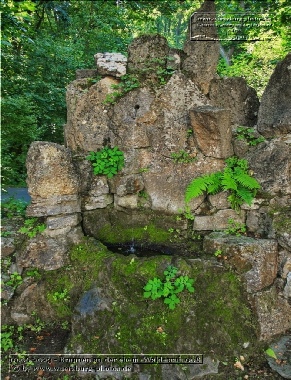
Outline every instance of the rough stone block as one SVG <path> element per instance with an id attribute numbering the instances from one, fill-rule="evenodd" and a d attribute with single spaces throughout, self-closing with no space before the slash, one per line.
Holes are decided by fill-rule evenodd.
<path id="1" fill-rule="evenodd" d="M 261 99 L 261 102 L 258 114 L 258 130 L 264 137 L 272 137 L 286 134 L 291 132 L 291 109 L 290 105 L 291 93 L 291 53 L 289 53 L 282 61 L 278 63 L 270 78 L 269 82 L 266 87 Z"/>
<path id="2" fill-rule="evenodd" d="M 254 294 L 253 299 L 254 306 L 257 315 L 260 328 L 260 333 L 259 340 L 268 340 L 274 336 L 284 333 L 286 330 L 290 329 L 291 323 L 291 305 L 284 298 L 278 297 L 278 295 L 275 286 L 265 291 Z"/>
<path id="3" fill-rule="evenodd" d="M 43 235 L 39 235 L 29 240 L 28 244 L 24 250 L 18 255 L 16 261 L 18 263 L 16 264 L 26 268 L 32 267 L 47 270 L 54 270 L 59 268 L 65 265 L 67 258 L 68 242 L 65 236 L 61 236 L 57 239 L 51 238 Z"/>
<path id="4" fill-rule="evenodd" d="M 83 207 L 81 207 L 85 210 L 92 210 L 100 208 L 104 208 L 113 203 L 113 195 L 111 194 L 102 194 L 104 195 L 96 196 L 90 196 L 84 197 L 83 202 Z"/>
<path id="5" fill-rule="evenodd" d="M 80 69 L 76 70 L 76 79 L 91 78 L 93 78 L 97 76 L 97 70 L 95 69 Z"/>
<path id="6" fill-rule="evenodd" d="M 291 194 L 290 169 L 291 145 L 282 139 L 275 139 L 262 143 L 257 146 L 255 150 L 249 152 L 245 158 L 249 161 L 249 166 L 254 173 L 255 178 L 257 179 L 261 186 L 263 191 L 271 194 L 272 195 L 283 195 Z"/>
<path id="7" fill-rule="evenodd" d="M 183 49 L 183 51 L 186 55 L 182 62 L 182 69 L 199 87 L 204 94 L 209 93 L 209 84 L 211 80 L 217 76 L 216 71 L 220 53 L 219 48 L 219 43 L 217 39 L 217 32 L 215 27 L 208 27 L 207 30 L 203 29 L 203 34 L 207 33 L 207 37 L 215 39 L 208 41 L 196 41 L 190 40 L 190 27 L 188 31 L 188 37 L 185 42 Z M 208 17 L 211 17 L 215 11 L 215 3 L 212 1 L 205 1 L 197 11 L 198 12 L 202 12 L 202 17 L 207 17 L 207 12 L 210 12 Z M 201 34 L 201 29 L 197 23 L 193 23 L 194 19 L 191 18 L 191 24 L 192 37 Z"/>
<path id="8" fill-rule="evenodd" d="M 1 258 L 8 256 L 11 254 L 15 251 L 14 240 L 13 238 L 5 237 L 1 237 Z"/>
<path id="9" fill-rule="evenodd" d="M 190 115 L 191 125 L 193 129 L 195 139 L 198 147 L 204 155 L 217 158 L 227 158 L 233 154 L 233 150 L 231 142 L 232 137 L 232 133 L 229 116 L 229 111 L 225 109 L 222 109 L 210 106 L 202 106 L 190 110 Z"/>
<path id="10" fill-rule="evenodd" d="M 256 124 L 259 106 L 259 100 L 255 90 L 247 85 L 245 78 L 233 77 L 225 78 L 213 79 L 210 84 L 209 95 L 209 99 L 214 106 L 221 108 L 227 108 L 230 116 L 230 123 L 234 126 L 245 126 L 252 127 Z M 239 149 L 239 153 L 243 153 L 245 149 Z M 244 146 L 243 142 L 239 142 L 240 144 Z"/>
<path id="11" fill-rule="evenodd" d="M 94 55 L 94 57 L 96 62 L 98 74 L 102 75 L 107 76 L 107 75 L 119 78 L 120 77 L 126 74 L 126 71 L 127 57 L 120 53 L 98 53 Z"/>
<path id="12" fill-rule="evenodd" d="M 53 230 L 62 228 L 67 227 L 71 227 L 75 226 L 79 224 L 81 220 L 81 215 L 79 214 L 73 214 L 71 215 L 48 217 L 46 221 L 47 228 L 50 230 Z"/>
<path id="13" fill-rule="evenodd" d="M 136 209 L 138 204 L 138 196 L 134 194 L 135 195 L 128 195 L 120 197 L 116 195 L 114 195 L 114 201 L 115 207 L 119 208 L 119 207 L 132 209 Z"/>
<path id="14" fill-rule="evenodd" d="M 243 211 L 238 215 L 234 210 L 230 209 L 226 209 L 224 210 L 219 210 L 216 214 L 204 216 L 196 216 L 194 220 L 194 224 L 193 226 L 194 230 L 201 231 L 205 231 L 224 230 L 229 228 L 228 220 L 231 219 L 236 222 L 243 223 L 245 222 L 245 212 Z"/>
<path id="15" fill-rule="evenodd" d="M 41 142 L 37 141 L 32 143 L 29 149 L 26 162 L 27 170 L 27 178 L 28 190 L 33 202 L 34 202 L 36 198 L 49 198 L 55 196 L 57 196 L 77 194 L 79 190 L 79 178 L 75 168 L 70 150 L 58 144 L 49 142 Z"/>
<path id="16" fill-rule="evenodd" d="M 248 293 L 257 292 L 271 285 L 274 281 L 277 275 L 278 263 L 278 246 L 276 240 L 259 239 L 255 239 L 243 236 L 238 237 L 217 232 L 215 232 L 205 237 L 203 248 L 208 253 L 213 253 L 218 249 L 222 251 L 224 255 L 228 257 L 227 262 L 234 266 L 237 271 L 242 274 L 245 280 Z"/>

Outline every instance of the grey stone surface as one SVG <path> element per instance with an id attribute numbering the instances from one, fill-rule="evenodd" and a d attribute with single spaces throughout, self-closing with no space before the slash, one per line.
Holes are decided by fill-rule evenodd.
<path id="1" fill-rule="evenodd" d="M 217 249 L 221 250 L 223 255 L 227 256 L 227 262 L 234 266 L 237 271 L 241 273 L 246 283 L 247 292 L 252 293 L 257 292 L 273 284 L 274 281 L 277 275 L 278 265 L 278 249 L 276 240 L 261 239 L 257 239 L 241 236 L 240 237 L 225 234 L 225 233 L 214 232 L 204 238 L 203 249 L 208 253 L 214 253 Z"/>
<path id="2" fill-rule="evenodd" d="M 108 76 L 106 75 L 112 76 L 118 78 L 126 74 L 126 70 L 127 60 L 126 56 L 120 53 L 110 53 L 106 52 L 108 53 L 98 53 L 94 55 L 95 60 L 97 67 L 97 71 L 99 75 Z"/>
<path id="3" fill-rule="evenodd" d="M 62 234 L 56 238 L 49 237 L 42 235 L 38 235 L 34 238 L 28 241 L 27 245 L 17 256 L 17 264 L 20 266 L 27 268 L 27 267 L 38 268 L 46 270 L 54 270 L 59 268 L 63 266 L 67 262 L 68 242 L 66 236 Z"/>
<path id="4" fill-rule="evenodd" d="M 291 306 L 284 297 L 279 297 L 276 289 L 274 286 L 269 289 L 258 293 L 253 296 L 253 307 L 257 315 L 260 327 L 259 340 L 270 340 L 274 336 L 281 334 L 290 329 L 291 325 Z"/>
<path id="5" fill-rule="evenodd" d="M 14 238 L 6 237 L 1 237 L 1 258 L 8 256 L 14 252 L 15 251 Z"/>
<path id="6" fill-rule="evenodd" d="M 199 231 L 203 231 L 224 230 L 229 228 L 228 220 L 231 219 L 236 222 L 243 223 L 245 222 L 245 212 L 243 211 L 238 215 L 233 209 L 229 209 L 218 210 L 216 214 L 202 216 L 198 215 L 195 217 L 194 222 L 193 229 Z"/>
<path id="7" fill-rule="evenodd" d="M 198 149 L 206 156 L 217 158 L 227 158 L 233 154 L 233 150 L 231 142 L 232 137 L 232 133 L 229 116 L 229 111 L 225 109 L 222 109 L 210 106 L 202 106 L 190 110 L 190 119 Z"/>
<path id="8" fill-rule="evenodd" d="M 225 78 L 213 79 L 210 84 L 209 95 L 210 103 L 217 107 L 228 109 L 230 119 L 230 123 L 234 126 L 245 126 L 252 127 L 256 124 L 259 106 L 259 100 L 255 90 L 247 85 L 245 78 L 233 77 L 229 78 Z"/>
<path id="9" fill-rule="evenodd" d="M 266 358 L 271 368 L 278 373 L 285 379 L 291 379 L 291 335 L 285 335 L 270 343 L 270 347 L 274 352 L 277 358 L 277 360 L 273 358 L 266 354 Z"/>
<path id="10" fill-rule="evenodd" d="M 285 195 L 291 194 L 290 169 L 290 161 L 291 153 L 290 144 L 282 139 L 274 139 L 258 145 L 255 150 L 248 152 L 245 157 L 248 160 L 250 169 L 253 171 L 255 177 L 261 185 L 263 191 L 275 196 L 276 195 Z"/>
<path id="11" fill-rule="evenodd" d="M 26 162 L 27 170 L 27 180 L 29 193 L 32 198 L 32 202 L 36 202 L 36 198 L 47 199 L 56 196 L 64 195 L 64 196 L 77 194 L 79 190 L 79 179 L 74 166 L 72 159 L 71 151 L 63 146 L 55 143 L 37 141 L 32 143 L 29 149 Z"/>
<path id="12" fill-rule="evenodd" d="M 97 75 L 97 70 L 95 69 L 80 69 L 76 70 L 76 79 L 91 78 L 95 78 Z"/>
<path id="13" fill-rule="evenodd" d="M 214 40 L 206 41 L 190 41 L 190 30 L 188 30 L 188 34 L 183 49 L 185 56 L 182 62 L 182 69 L 198 86 L 205 95 L 209 92 L 209 84 L 212 78 L 217 77 L 216 70 L 219 57 L 219 42 Z M 205 1 L 202 5 L 196 12 L 211 12 L 215 12 L 215 3 L 212 1 Z M 216 28 L 210 27 L 207 30 L 207 37 L 217 39 L 217 33 Z M 192 24 L 192 35 L 200 34 L 200 28 L 196 24 Z M 207 13 L 203 13 L 203 17 L 207 17 Z M 212 13 L 210 13 L 210 17 L 214 17 Z M 205 33 L 205 27 L 203 33 Z"/>
<path id="14" fill-rule="evenodd" d="M 258 115 L 258 130 L 264 137 L 272 137 L 286 134 L 291 132 L 291 109 L 290 105 L 291 91 L 291 53 L 289 53 L 282 61 L 278 63 L 262 96 L 261 103 Z"/>

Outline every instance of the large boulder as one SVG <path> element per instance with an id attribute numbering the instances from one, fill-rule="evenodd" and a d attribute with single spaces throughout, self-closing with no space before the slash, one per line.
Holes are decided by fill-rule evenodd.
<path id="1" fill-rule="evenodd" d="M 259 145 L 255 149 L 248 152 L 245 157 L 248 161 L 251 169 L 254 173 L 254 175 L 260 184 L 263 192 L 266 192 L 272 195 L 278 195 L 282 196 L 282 194 L 287 195 L 291 193 L 290 174 L 290 160 L 291 154 L 290 145 L 290 141 L 282 139 L 275 139 L 273 140 L 264 142 Z"/>
<path id="2" fill-rule="evenodd" d="M 258 115 L 258 130 L 264 137 L 272 137 L 286 134 L 291 132 L 291 109 L 290 105 L 291 99 L 291 53 L 289 53 L 282 61 L 278 63 L 271 77 L 262 97 Z"/>
<path id="3" fill-rule="evenodd" d="M 214 79 L 210 82 L 209 97 L 211 104 L 217 107 L 229 109 L 228 110 L 230 117 L 230 121 L 233 126 L 245 126 L 252 127 L 256 124 L 259 106 L 259 100 L 255 90 L 247 85 L 245 78 L 235 77 L 231 77 L 229 78 L 224 78 Z"/>
<path id="4" fill-rule="evenodd" d="M 105 104 L 106 96 L 115 91 L 111 86 L 119 83 L 118 80 L 112 77 L 105 77 L 95 84 L 89 86 L 87 79 L 82 79 L 76 80 L 69 84 L 67 88 L 66 98 L 67 104 L 67 123 L 64 130 L 65 142 L 66 146 L 75 152 L 79 151 L 83 152 L 94 151 L 104 146 L 104 139 L 108 138 L 109 124 L 109 118 L 107 112 L 107 108 Z"/>
<path id="5" fill-rule="evenodd" d="M 210 82 L 212 79 L 217 77 L 216 71 L 220 53 L 219 48 L 218 34 L 215 27 L 204 28 L 203 32 L 209 39 L 208 41 L 204 40 L 191 40 L 192 37 L 201 33 L 201 29 L 198 23 L 195 23 L 195 19 L 191 18 L 192 23 L 188 31 L 188 37 L 184 45 L 183 50 L 185 54 L 185 57 L 182 62 L 182 69 L 198 86 L 204 94 L 208 94 L 209 90 Z M 196 13 L 200 12 L 202 17 L 209 17 L 213 18 L 213 12 L 215 12 L 215 5 L 214 1 L 205 1 L 201 7 Z M 191 30 L 191 37 L 190 35 L 190 28 Z"/>
<path id="6" fill-rule="evenodd" d="M 277 275 L 278 261 L 278 249 L 276 240 L 257 239 L 241 236 L 239 237 L 217 232 L 214 232 L 204 238 L 204 250 L 208 253 L 215 253 L 216 250 L 221 250 L 223 255 L 227 256 L 227 262 L 234 266 L 237 271 L 242 274 L 242 276 L 245 280 L 248 293 L 257 292 L 271 285 L 274 281 Z"/>
<path id="7" fill-rule="evenodd" d="M 217 158 L 227 158 L 233 154 L 233 150 L 231 142 L 232 132 L 228 110 L 209 106 L 202 106 L 190 110 L 190 119 L 198 149 L 206 156 Z"/>

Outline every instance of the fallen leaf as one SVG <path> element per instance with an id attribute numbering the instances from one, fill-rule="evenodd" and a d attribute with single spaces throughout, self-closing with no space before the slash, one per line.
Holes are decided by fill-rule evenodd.
<path id="1" fill-rule="evenodd" d="M 234 367 L 239 369 L 243 371 L 244 371 L 244 367 L 240 361 L 238 361 L 234 363 Z"/>
<path id="2" fill-rule="evenodd" d="M 31 352 L 29 353 L 33 353 L 37 350 L 36 349 L 35 347 L 31 347 L 29 351 Z"/>
<path id="3" fill-rule="evenodd" d="M 240 362 L 241 360 L 242 362 L 245 361 L 244 355 L 243 357 L 241 354 L 240 358 Z"/>
<path id="4" fill-rule="evenodd" d="M 41 368 L 37 373 L 38 376 L 43 376 L 44 374 L 44 372 Z"/>
<path id="5" fill-rule="evenodd" d="M 40 341 L 44 339 L 44 336 L 37 336 L 36 339 Z"/>
<path id="6" fill-rule="evenodd" d="M 158 327 L 156 331 L 160 333 L 164 332 L 163 328 L 162 327 Z"/>
<path id="7" fill-rule="evenodd" d="M 94 336 L 94 339 L 99 339 L 99 336 Z"/>

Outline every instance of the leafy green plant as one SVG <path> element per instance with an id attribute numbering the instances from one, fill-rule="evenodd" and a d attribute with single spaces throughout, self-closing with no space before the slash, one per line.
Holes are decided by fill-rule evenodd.
<path id="1" fill-rule="evenodd" d="M 256 179 L 251 176 L 248 172 L 248 162 L 244 159 L 239 159 L 236 157 L 231 157 L 225 160 L 226 166 L 224 170 L 198 177 L 191 182 L 186 189 L 185 198 L 186 205 L 188 204 L 192 198 L 198 197 L 205 192 L 208 194 L 215 194 L 222 191 L 228 191 L 230 194 L 227 199 L 234 210 L 238 211 L 243 203 L 251 204 L 260 186 Z"/>
<path id="2" fill-rule="evenodd" d="M 111 148 L 107 146 L 101 150 L 96 152 L 90 152 L 89 156 L 86 157 L 87 160 L 92 161 L 93 169 L 94 174 L 99 175 L 105 175 L 109 178 L 111 178 L 119 172 L 124 166 L 124 152 L 120 151 L 118 147 Z"/>
<path id="3" fill-rule="evenodd" d="M 218 249 L 214 252 L 214 256 L 216 257 L 220 257 L 222 254 L 222 250 Z"/>
<path id="4" fill-rule="evenodd" d="M 39 273 L 38 269 L 37 269 L 31 268 L 33 269 L 29 269 L 26 271 L 26 275 L 29 277 L 31 277 L 35 279 L 35 280 L 39 280 L 41 278 L 41 274 Z"/>
<path id="5" fill-rule="evenodd" d="M 138 192 L 138 196 L 141 198 L 145 198 L 143 199 L 147 200 L 149 196 L 147 192 L 144 190 L 142 190 Z"/>
<path id="6" fill-rule="evenodd" d="M 156 277 L 148 281 L 144 288 L 144 298 L 150 298 L 154 300 L 163 297 L 165 302 L 171 310 L 174 310 L 177 304 L 180 303 L 180 299 L 176 295 L 181 292 L 185 289 L 192 293 L 194 292 L 193 282 L 195 281 L 187 276 L 180 276 L 175 278 L 179 269 L 171 265 L 166 268 L 164 272 L 165 280 L 163 281 Z"/>
<path id="7" fill-rule="evenodd" d="M 145 173 L 149 171 L 149 168 L 145 167 L 144 168 L 140 168 L 139 171 L 139 173 Z"/>
<path id="8" fill-rule="evenodd" d="M 159 82 L 160 85 L 163 85 L 167 83 L 167 82 L 174 72 L 174 70 L 170 68 L 168 68 L 158 67 L 157 71 L 156 72 Z"/>
<path id="9" fill-rule="evenodd" d="M 25 212 L 28 205 L 28 203 L 27 202 L 10 197 L 10 198 L 1 203 L 1 209 L 2 217 L 5 217 L 10 218 L 20 216 L 20 217 L 24 217 L 25 216 Z"/>
<path id="10" fill-rule="evenodd" d="M 52 299 L 57 302 L 58 301 L 67 301 L 71 298 L 70 297 L 67 289 L 66 288 L 62 291 L 58 292 L 54 292 L 52 295 Z"/>
<path id="11" fill-rule="evenodd" d="M 224 231 L 228 234 L 238 236 L 245 235 L 246 233 L 246 225 L 243 223 L 237 222 L 231 218 L 229 220 L 228 218 L 228 223 L 229 227 Z"/>
<path id="12" fill-rule="evenodd" d="M 135 89 L 140 87 L 140 84 L 138 79 L 135 75 L 131 74 L 124 74 L 120 79 L 120 83 L 118 84 L 113 84 L 111 87 L 117 91 L 112 92 L 107 95 L 104 101 L 104 104 L 114 104 L 116 101 L 127 93 Z"/>
<path id="13" fill-rule="evenodd" d="M 255 136 L 255 132 L 253 128 L 249 128 L 241 126 L 236 129 L 236 137 L 238 140 L 242 140 L 246 141 L 248 145 L 253 146 L 255 146 L 264 141 L 265 141 L 265 138 L 263 136 L 257 137 Z"/>
<path id="14" fill-rule="evenodd" d="M 46 225 L 44 224 L 39 224 L 37 218 L 29 218 L 24 221 L 24 226 L 19 229 L 18 232 L 19 232 L 26 235 L 31 238 L 35 237 L 37 234 L 42 232 L 46 229 Z"/>
<path id="15" fill-rule="evenodd" d="M 194 161 L 195 159 L 196 161 L 196 157 L 192 157 L 190 154 L 183 150 L 181 150 L 177 153 L 173 153 L 171 154 L 171 158 L 173 159 L 175 163 L 189 163 Z"/>
<path id="16" fill-rule="evenodd" d="M 16 272 L 10 274 L 10 278 L 9 280 L 5 282 L 5 284 L 10 286 L 15 289 L 21 284 L 22 284 L 23 280 L 21 275 Z"/>

